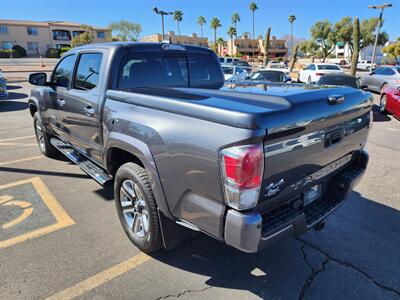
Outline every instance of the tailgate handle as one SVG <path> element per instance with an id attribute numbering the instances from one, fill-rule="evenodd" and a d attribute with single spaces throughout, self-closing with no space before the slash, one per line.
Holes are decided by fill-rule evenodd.
<path id="1" fill-rule="evenodd" d="M 334 145 L 339 143 L 343 140 L 344 136 L 344 131 L 343 129 L 340 129 L 336 130 L 326 134 L 325 143 L 325 148 L 327 148 Z"/>

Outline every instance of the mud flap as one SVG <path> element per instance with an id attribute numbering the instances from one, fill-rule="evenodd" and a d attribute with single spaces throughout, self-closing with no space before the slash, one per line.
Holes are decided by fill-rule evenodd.
<path id="1" fill-rule="evenodd" d="M 166 250 L 170 250 L 176 248 L 182 241 L 191 236 L 195 233 L 195 232 L 183 226 L 177 224 L 172 220 L 167 217 L 158 209 L 158 215 L 160 223 L 163 242 L 164 247 Z"/>

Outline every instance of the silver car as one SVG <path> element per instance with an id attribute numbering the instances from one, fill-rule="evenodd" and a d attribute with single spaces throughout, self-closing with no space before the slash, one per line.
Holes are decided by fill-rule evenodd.
<path id="1" fill-rule="evenodd" d="M 363 86 L 363 85 L 367 86 L 369 90 L 377 92 L 381 92 L 382 88 L 386 85 L 392 86 L 396 88 L 400 87 L 400 66 L 382 66 L 377 68 L 370 74 L 365 74 L 360 77 L 360 85 Z"/>
<path id="2" fill-rule="evenodd" d="M 4 76 L 1 71 L 0 69 L 0 98 L 7 97 L 8 93 L 7 92 L 7 82 Z"/>

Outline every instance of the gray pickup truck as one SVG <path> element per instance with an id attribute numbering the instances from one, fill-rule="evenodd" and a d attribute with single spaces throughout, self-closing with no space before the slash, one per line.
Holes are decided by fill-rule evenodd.
<path id="1" fill-rule="evenodd" d="M 56 66 L 49 80 L 44 73 L 31 74 L 30 83 L 37 86 L 29 96 L 29 108 L 40 149 L 45 156 L 53 156 L 60 152 L 77 164 L 100 184 L 113 183 L 117 211 L 123 227 L 131 241 L 144 252 L 153 252 L 162 248 L 171 249 L 194 230 L 205 233 L 245 252 L 256 252 L 284 236 L 297 236 L 311 228 L 322 228 L 325 217 L 338 207 L 366 169 L 369 157 L 364 148 L 372 119 L 371 109 L 372 98 L 369 92 L 346 87 L 320 87 L 311 85 L 247 83 L 224 86 L 224 78 L 218 58 L 211 50 L 200 47 L 166 43 L 111 43 L 84 46 L 73 49 L 65 54 Z"/>

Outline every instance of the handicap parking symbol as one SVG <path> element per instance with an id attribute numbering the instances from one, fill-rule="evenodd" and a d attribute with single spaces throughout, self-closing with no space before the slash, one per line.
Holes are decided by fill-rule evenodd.
<path id="1" fill-rule="evenodd" d="M 69 216 L 50 192 L 39 177 L 36 177 L 4 185 L 0 185 L 0 249 L 8 247 L 25 241 L 69 226 L 75 223 Z"/>

